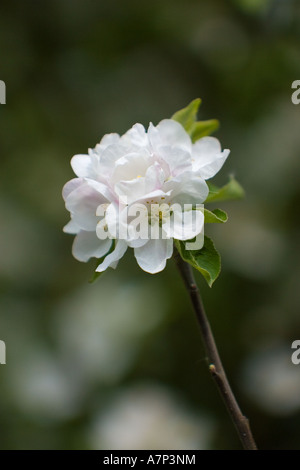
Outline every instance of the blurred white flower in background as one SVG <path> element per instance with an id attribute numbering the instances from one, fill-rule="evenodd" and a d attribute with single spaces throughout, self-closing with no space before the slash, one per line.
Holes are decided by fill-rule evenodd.
<path id="1" fill-rule="evenodd" d="M 97 382 L 112 383 L 119 380 L 126 372 L 131 365 L 139 351 L 139 347 L 145 336 L 155 329 L 163 320 L 165 316 L 167 301 L 164 290 L 160 283 L 155 284 L 155 297 L 144 280 L 136 280 L 132 282 L 120 281 L 114 277 L 114 282 L 104 277 L 99 284 L 87 285 L 79 289 L 62 302 L 56 309 L 55 332 L 61 354 L 65 361 L 74 372 L 84 383 L 96 381 Z"/>
<path id="2" fill-rule="evenodd" d="M 36 346 L 31 352 L 24 355 L 22 360 L 18 363 L 18 367 L 11 371 L 9 378 L 9 383 L 11 391 L 11 396 L 19 408 L 31 418 L 38 420 L 59 421 L 67 419 L 74 416 L 78 411 L 82 403 L 81 398 L 82 392 L 81 388 L 77 386 L 75 378 L 71 376 L 60 361 L 60 358 L 46 350 L 46 346 Z"/>
<path id="3" fill-rule="evenodd" d="M 291 360 L 292 351 L 291 344 L 282 344 L 274 346 L 265 347 L 248 358 L 244 366 L 243 375 L 243 381 L 245 390 L 250 397 L 264 410 L 275 415 L 289 415 L 300 410 L 300 366 L 294 365 Z"/>
<path id="4" fill-rule="evenodd" d="M 282 267 L 287 251 L 287 244 L 283 233 L 275 232 L 273 228 L 267 226 L 264 220 L 259 220 L 259 216 L 255 212 L 255 208 L 246 202 L 244 202 L 242 207 L 232 207 L 230 220 L 231 230 L 220 233 L 212 227 L 214 234 L 214 239 L 221 249 L 224 262 L 232 269 L 239 273 L 252 279 L 267 280 L 281 273 Z M 238 236 L 232 236 L 232 234 L 238 234 Z"/>
<path id="5" fill-rule="evenodd" d="M 21 299 L 4 298 L 0 301 L 0 311 L 8 313 L 0 318 L 2 329 L 5 333 L 5 339 L 7 347 L 7 365 L 3 371 L 5 375 L 2 385 L 2 390 L 6 392 L 2 401 L 6 407 L 19 410 L 30 420 L 53 422 L 68 419 L 78 412 L 82 403 L 83 390 L 77 380 L 76 375 L 72 375 L 67 368 L 56 350 L 50 347 L 45 338 L 41 338 L 41 330 L 35 319 L 35 311 L 38 307 L 37 302 Z M 19 327 L 15 326 L 18 321 Z"/>
<path id="6" fill-rule="evenodd" d="M 7 305 L 0 305 L 11 313 L 6 316 L 6 328 L 12 332 L 6 339 L 9 346 L 9 364 L 6 368 L 5 386 L 9 389 L 9 402 L 15 405 L 32 419 L 50 421 L 63 421 L 79 414 L 87 398 L 98 384 L 117 385 L 136 359 L 146 335 L 157 328 L 165 319 L 166 310 L 165 293 L 159 281 L 155 287 L 155 297 L 144 280 L 132 282 L 121 282 L 114 278 L 114 283 L 104 277 L 100 283 L 77 288 L 58 304 L 54 304 L 50 325 L 53 342 L 53 348 L 40 340 L 40 332 L 32 321 L 31 314 L 33 307 L 30 303 L 25 311 L 24 303 L 18 304 L 12 302 Z M 13 328 L 15 316 L 21 319 L 26 315 L 26 321 L 21 329 Z"/>
<path id="7" fill-rule="evenodd" d="M 207 449 L 211 445 L 214 428 L 214 422 L 206 416 L 192 414 L 174 397 L 168 389 L 154 385 L 138 385 L 119 392 L 109 403 L 105 411 L 101 411 L 93 420 L 87 432 L 87 438 L 89 446 L 94 449 L 101 449 L 112 450 L 116 449 L 129 450 L 155 449 L 159 450 L 174 449 L 184 450 L 195 449 Z"/>

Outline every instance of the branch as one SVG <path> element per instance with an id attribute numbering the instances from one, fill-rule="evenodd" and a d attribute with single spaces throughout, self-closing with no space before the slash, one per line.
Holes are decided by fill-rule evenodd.
<path id="1" fill-rule="evenodd" d="M 217 348 L 209 322 L 206 315 L 200 294 L 193 275 L 192 267 L 182 259 L 178 252 L 174 257 L 191 299 L 193 306 L 201 332 L 202 338 L 209 363 L 209 370 L 215 382 L 224 402 L 234 424 L 240 439 L 245 450 L 257 450 L 257 448 L 250 428 L 248 419 L 243 415 L 232 391 L 225 373 Z"/>

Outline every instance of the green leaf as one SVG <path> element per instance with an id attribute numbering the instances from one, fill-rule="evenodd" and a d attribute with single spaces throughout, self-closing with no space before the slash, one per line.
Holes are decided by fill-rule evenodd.
<path id="1" fill-rule="evenodd" d="M 204 211 L 204 222 L 207 223 L 223 223 L 227 222 L 228 218 L 228 216 L 226 212 L 220 209 L 216 209 L 212 211 L 209 211 L 209 210 L 205 208 Z"/>
<path id="2" fill-rule="evenodd" d="M 187 262 L 200 272 L 203 276 L 207 282 L 210 288 L 219 275 L 221 270 L 221 258 L 212 241 L 208 236 L 204 236 L 204 243 L 203 247 L 199 250 L 186 250 L 185 245 L 188 242 L 177 240 L 175 241 L 177 249 L 183 260 Z"/>
<path id="3" fill-rule="evenodd" d="M 209 188 L 209 194 L 205 202 L 212 202 L 229 200 L 240 199 L 244 197 L 245 195 L 244 189 L 242 187 L 232 176 L 229 182 L 224 186 L 220 188 L 217 187 L 211 183 L 207 181 Z"/>
<path id="4" fill-rule="evenodd" d="M 196 121 L 197 114 L 199 107 L 201 103 L 201 98 L 196 98 L 198 99 L 193 100 L 188 106 L 178 111 L 170 118 L 180 123 L 185 129 L 188 133 L 191 131 L 193 126 Z"/>
<path id="5" fill-rule="evenodd" d="M 210 135 L 219 128 L 219 121 L 215 119 L 210 119 L 212 120 L 201 121 L 195 122 L 192 127 L 190 133 L 193 143 L 194 143 L 201 138 Z"/>
<path id="6" fill-rule="evenodd" d="M 199 107 L 201 103 L 201 99 L 197 98 L 191 102 L 188 106 L 176 112 L 172 117 L 172 119 L 180 123 L 185 129 L 190 136 L 193 142 L 195 142 L 201 138 L 205 136 L 211 135 L 219 126 L 219 121 L 215 119 L 204 121 L 197 121 L 197 114 Z"/>

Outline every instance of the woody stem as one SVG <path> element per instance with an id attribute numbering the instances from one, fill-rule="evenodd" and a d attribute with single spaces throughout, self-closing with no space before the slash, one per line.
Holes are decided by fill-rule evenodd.
<path id="1" fill-rule="evenodd" d="M 205 350 L 209 365 L 209 370 L 214 380 L 231 418 L 243 446 L 244 450 L 257 450 L 257 449 L 250 427 L 248 419 L 242 413 L 228 381 L 224 370 L 214 338 L 203 304 L 193 273 L 192 267 L 182 259 L 178 252 L 174 257 L 178 268 L 188 291 L 200 329 Z"/>

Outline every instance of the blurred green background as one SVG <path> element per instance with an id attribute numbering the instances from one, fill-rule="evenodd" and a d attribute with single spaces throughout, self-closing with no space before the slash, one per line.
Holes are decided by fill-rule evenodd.
<path id="1" fill-rule="evenodd" d="M 79 264 L 71 255 L 72 237 L 61 232 L 69 217 L 60 194 L 63 184 L 74 176 L 69 163 L 73 154 L 84 153 L 110 131 L 123 133 L 136 122 L 156 124 L 199 96 L 203 99 L 200 119 L 219 118 L 222 126 L 216 135 L 232 153 L 215 183 L 224 184 L 233 173 L 245 188 L 247 196 L 243 201 L 221 204 L 230 215 L 227 225 L 207 228 L 222 255 L 223 271 L 212 290 L 199 278 L 199 284 L 227 373 L 243 410 L 249 418 L 260 449 L 300 449 L 300 367 L 291 363 L 291 342 L 300 338 L 300 263 L 298 205 L 300 201 L 300 107 L 291 103 L 291 83 L 300 78 L 300 2 L 291 0 L 153 0 L 148 2 L 133 0 L 74 0 L 18 1 L 0 2 L 0 77 L 7 85 L 7 104 L 0 106 L 1 199 L 0 264 L 0 339 L 7 343 L 7 365 L 0 365 L 0 449 L 240 449 L 239 441 L 207 370 L 200 337 L 189 301 L 172 259 L 163 273 L 152 276 L 141 271 L 130 253 L 93 285 L 87 284 L 96 263 Z"/>

